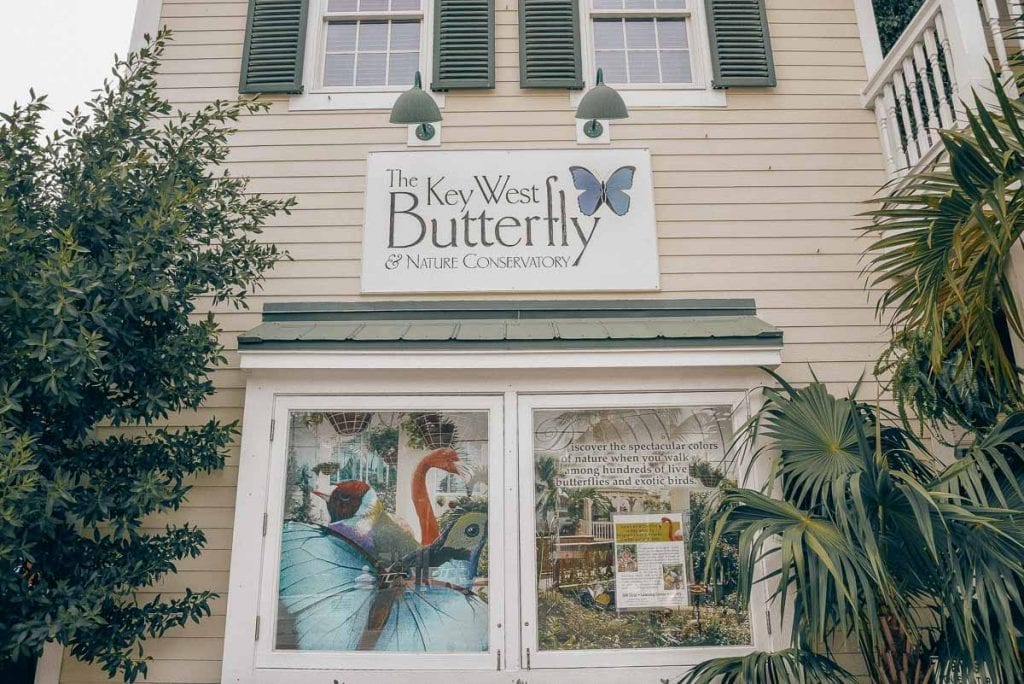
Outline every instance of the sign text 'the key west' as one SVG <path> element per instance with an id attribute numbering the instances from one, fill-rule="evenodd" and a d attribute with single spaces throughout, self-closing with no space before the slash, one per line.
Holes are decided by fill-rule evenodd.
<path id="1" fill-rule="evenodd" d="M 370 153 L 368 168 L 362 263 L 362 290 L 367 293 L 636 291 L 658 289 L 659 274 L 650 161 L 647 150 L 557 150 L 549 151 L 485 151 Z"/>

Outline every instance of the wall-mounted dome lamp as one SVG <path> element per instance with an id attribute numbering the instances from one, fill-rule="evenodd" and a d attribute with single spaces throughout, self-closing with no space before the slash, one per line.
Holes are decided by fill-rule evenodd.
<path id="1" fill-rule="evenodd" d="M 629 114 L 622 96 L 614 89 L 604 84 L 603 70 L 598 68 L 596 79 L 596 85 L 585 94 L 579 104 L 575 115 L 576 119 L 587 120 L 583 127 L 584 134 L 590 138 L 598 138 L 604 133 L 604 127 L 599 120 L 627 119 Z"/>
<path id="2" fill-rule="evenodd" d="M 415 75 L 413 87 L 401 94 L 391 110 L 390 123 L 395 124 L 416 125 L 415 134 L 420 141 L 431 141 L 435 136 L 437 131 L 433 123 L 443 120 L 437 104 L 431 96 L 422 89 L 421 75 L 418 70 Z"/>

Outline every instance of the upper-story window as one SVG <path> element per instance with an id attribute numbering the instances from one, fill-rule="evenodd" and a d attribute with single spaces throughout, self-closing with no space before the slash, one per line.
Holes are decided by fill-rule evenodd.
<path id="1" fill-rule="evenodd" d="M 607 82 L 617 84 L 666 84 L 689 85 L 694 84 L 694 71 L 691 58 L 690 13 L 686 6 L 686 0 L 593 0 L 590 10 L 595 65 L 603 69 Z"/>
<path id="2" fill-rule="evenodd" d="M 375 89 L 388 87 L 405 88 L 412 84 L 415 72 L 420 68 L 421 48 L 423 29 L 423 0 L 328 0 L 324 14 L 322 86 L 326 88 L 346 88 Z"/>

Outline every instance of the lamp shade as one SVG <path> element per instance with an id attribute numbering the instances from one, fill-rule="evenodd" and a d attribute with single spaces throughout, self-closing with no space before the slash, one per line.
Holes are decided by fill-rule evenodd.
<path id="1" fill-rule="evenodd" d="M 422 89 L 420 72 L 416 71 L 414 87 L 400 95 L 391 110 L 390 123 L 395 124 L 418 124 L 442 121 L 442 117 L 437 105 L 433 98 Z"/>
<path id="2" fill-rule="evenodd" d="M 580 102 L 575 115 L 576 119 L 595 120 L 628 119 L 628 110 L 622 97 L 616 90 L 604 84 L 602 70 L 598 68 L 596 85 L 587 92 Z"/>

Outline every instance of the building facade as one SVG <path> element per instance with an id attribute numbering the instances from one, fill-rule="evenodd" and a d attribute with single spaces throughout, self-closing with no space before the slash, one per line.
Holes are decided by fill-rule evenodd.
<path id="1" fill-rule="evenodd" d="M 874 293 L 862 277 L 861 211 L 896 168 L 892 145 L 863 97 L 877 44 L 861 38 L 866 8 L 852 0 L 141 0 L 136 33 L 173 29 L 160 79 L 161 91 L 179 109 L 256 92 L 272 104 L 268 113 L 244 118 L 232 141 L 231 172 L 250 177 L 253 192 L 299 199 L 294 212 L 274 218 L 263 237 L 288 250 L 246 312 L 216 309 L 230 363 L 213 374 L 218 391 L 202 412 L 174 421 L 240 420 L 243 435 L 225 470 L 199 480 L 173 522 L 192 522 L 207 531 L 207 550 L 158 587 L 165 596 L 193 587 L 220 592 L 211 617 L 148 643 L 150 682 L 673 682 L 691 665 L 713 656 L 781 646 L 784 628 L 760 594 L 749 608 L 735 603 L 735 568 L 704 578 L 705 539 L 697 524 L 718 481 L 747 478 L 748 451 L 729 447 L 756 405 L 767 366 L 797 384 L 816 377 L 841 393 L 870 372 L 887 334 L 876 318 Z M 600 134 L 575 115 L 599 69 L 628 108 L 628 119 L 602 119 Z M 391 124 L 391 112 L 418 72 L 442 120 Z M 41 674 L 71 684 L 106 680 L 99 670 L 68 659 Z"/>

